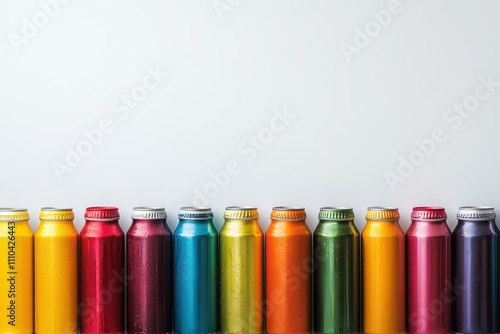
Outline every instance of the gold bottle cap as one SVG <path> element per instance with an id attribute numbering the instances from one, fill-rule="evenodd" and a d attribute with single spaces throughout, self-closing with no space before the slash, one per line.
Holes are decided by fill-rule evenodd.
<path id="1" fill-rule="evenodd" d="M 73 209 L 69 208 L 59 208 L 49 207 L 45 207 L 41 209 L 39 216 L 40 221 L 41 220 L 73 220 L 74 216 Z"/>
<path id="2" fill-rule="evenodd" d="M 369 220 L 390 221 L 399 220 L 400 216 L 399 213 L 398 208 L 394 207 L 386 207 L 379 206 L 375 207 L 369 207 L 367 210 L 365 218 Z"/>
<path id="3" fill-rule="evenodd" d="M 281 206 L 279 207 L 274 207 L 270 215 L 270 218 L 274 220 L 298 221 L 301 221 L 306 219 L 306 213 L 304 208 L 302 207 Z"/>
<path id="4" fill-rule="evenodd" d="M 226 207 L 224 214 L 224 218 L 226 219 L 241 220 L 251 220 L 258 219 L 259 215 L 256 207 L 249 207 L 229 206 L 231 207 Z"/>
<path id="5" fill-rule="evenodd" d="M 27 209 L 21 208 L 0 208 L 0 221 L 15 222 L 21 221 L 25 221 L 29 220 L 29 215 Z"/>

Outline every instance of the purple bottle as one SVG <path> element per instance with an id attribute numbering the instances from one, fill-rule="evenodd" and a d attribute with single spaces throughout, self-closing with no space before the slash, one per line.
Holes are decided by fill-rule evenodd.
<path id="1" fill-rule="evenodd" d="M 166 214 L 164 208 L 150 207 L 135 207 L 132 216 L 133 221 L 127 233 L 127 330 L 129 334 L 145 333 L 164 334 L 172 332 L 172 234 L 166 223 Z"/>
<path id="2" fill-rule="evenodd" d="M 500 329 L 498 317 L 498 277 L 498 239 L 499 231 L 495 222 L 496 216 L 493 207 L 461 207 L 457 215 L 458 223 L 453 233 L 452 239 L 453 261 L 452 268 L 454 281 L 452 287 L 454 293 L 453 300 L 453 329 L 457 332 L 467 334 L 490 333 L 498 333 Z"/>

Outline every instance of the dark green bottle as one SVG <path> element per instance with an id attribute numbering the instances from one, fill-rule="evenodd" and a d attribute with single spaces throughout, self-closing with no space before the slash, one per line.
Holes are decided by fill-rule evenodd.
<path id="1" fill-rule="evenodd" d="M 342 207 L 322 207 L 319 214 L 319 223 L 313 235 L 314 271 L 313 279 L 314 289 L 314 333 L 330 334 L 345 333 L 360 333 L 360 235 L 354 223 L 354 214 L 352 208 Z"/>

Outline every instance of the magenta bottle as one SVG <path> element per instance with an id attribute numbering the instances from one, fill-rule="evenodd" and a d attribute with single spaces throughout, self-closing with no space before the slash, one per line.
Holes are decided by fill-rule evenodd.
<path id="1" fill-rule="evenodd" d="M 453 296 L 453 284 L 451 276 L 451 232 L 446 223 L 446 216 L 445 209 L 440 207 L 414 207 L 411 215 L 412 221 L 406 235 L 407 255 L 407 332 L 411 334 L 443 334 L 452 333 L 452 324 L 451 320 Z"/>

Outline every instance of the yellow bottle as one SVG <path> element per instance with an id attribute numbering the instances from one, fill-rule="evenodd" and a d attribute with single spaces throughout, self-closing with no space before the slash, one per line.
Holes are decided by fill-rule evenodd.
<path id="1" fill-rule="evenodd" d="M 370 207 L 366 214 L 367 223 L 362 233 L 363 295 L 363 334 L 404 334 L 406 325 L 405 316 L 405 235 L 399 224 L 399 213 L 397 208 L 385 207 Z"/>
<path id="2" fill-rule="evenodd" d="M 35 330 L 37 334 L 77 334 L 78 325 L 78 233 L 73 223 L 74 215 L 72 209 L 42 208 L 40 215 L 41 222 L 35 234 Z"/>
<path id="3" fill-rule="evenodd" d="M 5 334 L 33 334 L 33 234 L 28 223 L 29 217 L 27 209 L 0 208 L 0 290 L 0 333 Z"/>

